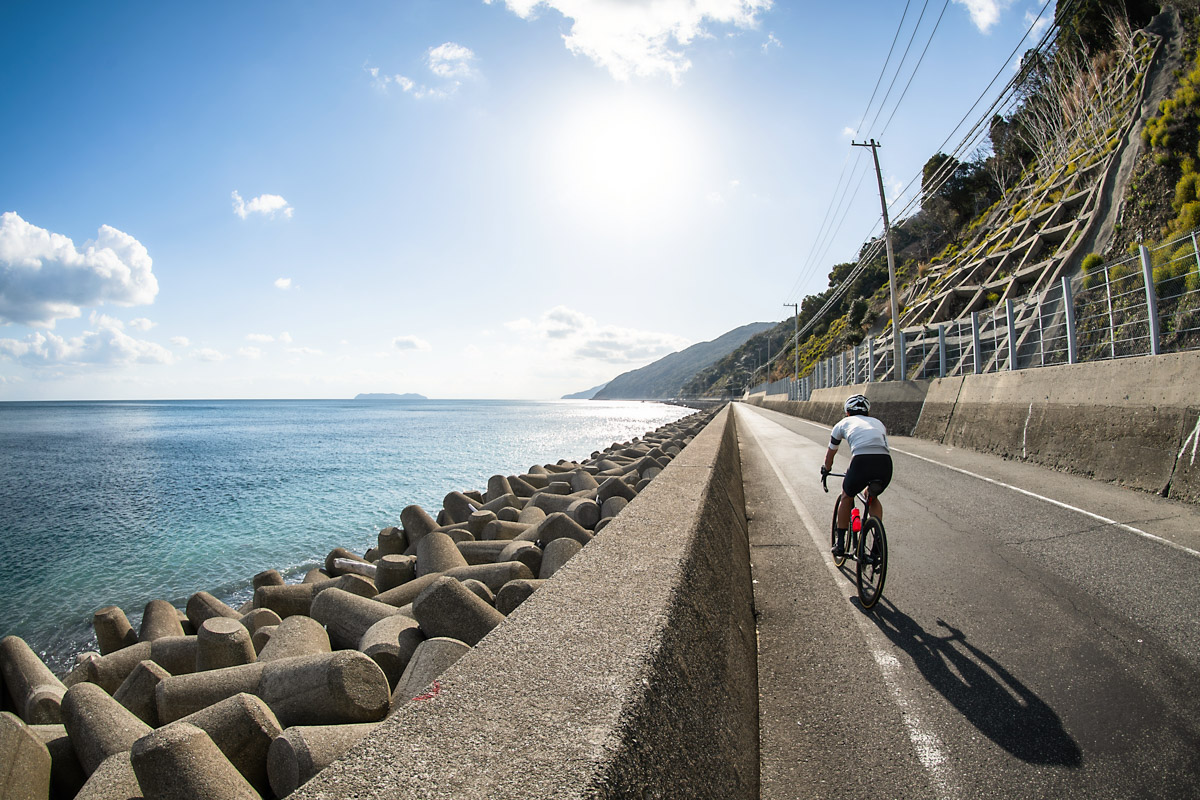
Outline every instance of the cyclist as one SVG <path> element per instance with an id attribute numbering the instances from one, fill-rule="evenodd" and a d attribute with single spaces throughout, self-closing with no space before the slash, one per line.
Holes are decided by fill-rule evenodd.
<path id="1" fill-rule="evenodd" d="M 872 496 L 869 513 L 881 519 L 883 515 L 882 507 L 876 495 L 884 490 L 891 481 L 893 468 L 884 423 L 869 415 L 870 403 L 864 395 L 857 394 L 848 398 L 844 405 L 845 417 L 834 426 L 831 432 L 831 440 L 821 472 L 823 476 L 830 471 L 837 451 L 843 438 L 849 442 L 851 459 L 844 478 L 836 525 L 836 541 L 832 549 L 834 557 L 844 556 L 845 535 L 850 522 L 854 496 L 865 489 L 871 482 L 880 482 L 879 491 Z"/>

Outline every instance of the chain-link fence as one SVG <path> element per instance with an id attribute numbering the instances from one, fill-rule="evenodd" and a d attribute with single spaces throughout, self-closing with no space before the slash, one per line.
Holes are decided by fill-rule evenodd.
<path id="1" fill-rule="evenodd" d="M 909 381 L 1200 349 L 1200 249 L 1197 230 L 1153 247 L 1142 246 L 1135 255 L 1087 267 L 1079 274 L 1032 296 L 1005 302 L 954 321 L 901 331 L 902 376 Z M 799 380 L 774 381 L 768 394 L 787 394 L 790 399 L 808 399 L 813 389 L 895 379 L 896 351 L 890 333 L 818 362 Z M 755 395 L 768 389 L 765 383 L 747 391 Z"/>

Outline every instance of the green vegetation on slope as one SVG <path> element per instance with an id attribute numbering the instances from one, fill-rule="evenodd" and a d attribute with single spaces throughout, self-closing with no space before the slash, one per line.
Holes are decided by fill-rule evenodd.
<path id="1" fill-rule="evenodd" d="M 1061 28 L 1057 46 L 1041 54 L 1031 51 L 1024 62 L 1020 104 L 1010 113 L 991 120 L 989 150 L 964 163 L 938 152 L 925 164 L 920 211 L 894 224 L 892 234 L 901 294 L 911 301 L 940 292 L 964 265 L 977 266 L 983 257 L 1002 254 L 1016 244 L 1024 221 L 1047 218 L 1070 185 L 1076 193 L 1095 183 L 1111 159 L 1137 96 L 1137 85 L 1114 80 L 1115 75 L 1147 70 L 1150 52 L 1132 32 L 1145 26 L 1158 11 L 1158 4 L 1139 0 L 1084 0 L 1056 19 Z M 799 346 L 799 374 L 806 375 L 816 361 L 860 343 L 866 336 L 878 334 L 889 322 L 886 258 L 881 248 L 849 290 L 808 332 Z M 761 334 L 687 383 L 685 392 L 716 395 L 739 391 L 751 382 L 751 372 L 761 361 L 766 336 Z M 1200 154 L 1193 137 L 1178 158 L 1173 220 L 1158 219 L 1173 232 L 1200 225 L 1200 177 L 1193 177 Z M 1178 141 L 1198 135 L 1196 94 L 1200 92 L 1199 68 L 1181 77 L 1181 93 L 1172 99 L 1170 123 L 1158 123 L 1168 134 L 1169 153 L 1179 153 Z M 829 289 L 801 301 L 800 327 L 811 321 L 856 264 L 837 264 L 829 273 Z M 768 374 L 761 370 L 753 376 L 753 384 L 792 375 L 796 352 L 771 347 L 776 358 Z M 1195 3 L 1182 13 L 1188 47 L 1197 43 Z M 1000 303 L 1001 289 L 979 291 L 983 302 Z M 779 339 L 790 339 L 792 319 L 775 327 Z M 968 310 L 960 304 L 944 310 L 951 317 Z M 1159 168 L 1177 156 L 1157 155 Z M 1066 251 L 1080 234 L 1076 232 L 1061 246 Z M 1071 179 L 1087 174 L 1087 185 Z M 869 242 L 859 254 L 862 259 L 871 249 Z M 1091 258 L 1086 265 L 1093 270 L 1098 262 Z M 1005 280 L 1002 270 L 991 278 Z"/>

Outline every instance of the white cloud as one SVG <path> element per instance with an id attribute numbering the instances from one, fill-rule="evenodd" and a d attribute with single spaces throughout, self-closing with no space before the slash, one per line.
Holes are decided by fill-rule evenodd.
<path id="1" fill-rule="evenodd" d="M 167 364 L 174 362 L 174 356 L 166 349 L 155 343 L 133 338 L 124 332 L 124 325 L 118 320 L 102 315 L 94 315 L 90 322 L 96 328 L 76 337 L 66 338 L 50 333 L 33 332 L 22 340 L 0 339 L 0 355 L 31 367 L 100 365 Z"/>
<path id="2" fill-rule="evenodd" d="M 190 341 L 188 337 L 180 336 L 170 337 L 170 343 L 174 346 L 184 348 L 190 347 Z"/>
<path id="3" fill-rule="evenodd" d="M 292 278 L 285 278 L 281 277 L 274 281 L 274 286 L 279 289 L 286 291 L 292 288 Z"/>
<path id="4" fill-rule="evenodd" d="M 156 326 L 156 323 L 147 318 L 142 317 L 132 319 L 128 322 L 128 326 L 134 329 L 142 331 L 147 331 Z"/>
<path id="5" fill-rule="evenodd" d="M 122 306 L 151 304 L 158 292 L 157 281 L 152 271 L 152 261 L 145 247 L 131 236 L 107 225 L 101 226 L 96 240 L 86 242 L 80 251 L 69 238 L 32 225 L 13 212 L 0 214 L 0 324 L 12 322 L 53 328 L 56 320 L 81 317 L 81 307 L 94 307 L 107 302 Z"/>
<path id="6" fill-rule="evenodd" d="M 564 306 L 558 306 L 544 313 L 536 323 L 523 318 L 506 324 L 509 329 L 547 341 L 550 346 L 559 350 L 560 354 L 570 358 L 598 360 L 608 364 L 628 365 L 647 362 L 688 346 L 690 342 L 676 335 L 597 324 L 594 319 Z"/>
<path id="7" fill-rule="evenodd" d="M 980 32 L 986 34 L 999 20 L 1001 13 L 1011 5 L 1014 0 L 954 0 L 954 2 L 965 7 L 968 11 L 972 22 Z"/>
<path id="8" fill-rule="evenodd" d="M 226 360 L 227 356 L 215 349 L 211 348 L 197 348 L 192 353 L 194 357 L 202 361 L 209 362 L 220 362 Z"/>
<path id="9" fill-rule="evenodd" d="M 263 352 L 259 347 L 250 346 L 237 349 L 237 355 L 241 357 L 254 360 L 262 357 Z"/>
<path id="10" fill-rule="evenodd" d="M 855 129 L 849 126 L 843 127 L 842 136 L 845 138 L 851 139 L 855 137 L 857 133 Z"/>
<path id="11" fill-rule="evenodd" d="M 292 348 L 287 348 L 286 351 L 291 354 L 302 355 L 323 355 L 323 351 L 319 349 L 304 347 L 294 347 Z"/>
<path id="12" fill-rule="evenodd" d="M 393 348 L 403 351 L 428 351 L 432 349 L 430 344 L 426 341 L 418 337 L 412 335 L 395 337 L 392 341 Z"/>
<path id="13" fill-rule="evenodd" d="M 292 343 L 293 339 L 289 332 L 284 331 L 278 337 L 280 342 L 287 343 Z"/>
<path id="14" fill-rule="evenodd" d="M 429 98 L 439 100 L 446 99 L 458 90 L 464 79 L 477 77 L 477 72 L 472 63 L 477 56 L 468 48 L 452 41 L 428 49 L 425 55 L 426 66 L 435 78 L 442 82 L 441 86 L 429 87 L 401 74 L 386 74 L 377 67 L 363 67 L 372 77 L 374 85 L 386 92 L 393 85 L 399 87 L 401 91 L 419 100 Z"/>
<path id="15" fill-rule="evenodd" d="M 1031 11 L 1026 11 L 1024 15 L 1025 22 L 1027 26 L 1031 26 L 1030 38 L 1035 42 L 1039 40 L 1053 21 L 1053 13 L 1049 14 L 1044 14 L 1040 17 Z"/>
<path id="16" fill-rule="evenodd" d="M 247 203 L 235 189 L 232 195 L 234 213 L 242 219 L 246 219 L 251 214 L 260 214 L 273 218 L 277 212 L 288 218 L 293 217 L 293 209 L 280 195 L 264 194 L 255 197 Z"/>
<path id="17" fill-rule="evenodd" d="M 764 54 L 768 53 L 772 46 L 779 48 L 782 48 L 782 42 L 775 36 L 773 32 L 769 32 L 767 40 L 762 45 L 762 50 Z"/>
<path id="18" fill-rule="evenodd" d="M 676 83 L 692 65 L 683 50 L 696 39 L 710 37 L 708 25 L 733 25 L 740 28 L 754 28 L 758 23 L 757 15 L 771 8 L 773 0 L 642 0 L 636 3 L 625 0 L 503 0 L 508 9 L 522 18 L 529 19 L 542 7 L 553 9 L 572 21 L 570 32 L 564 36 L 564 42 L 572 53 L 584 55 L 622 81 L 634 76 L 643 77 L 667 75 Z"/>
<path id="19" fill-rule="evenodd" d="M 245 337 L 248 341 L 264 343 L 271 343 L 275 341 L 275 337 L 269 334 L 263 334 L 251 333 Z"/>
<path id="20" fill-rule="evenodd" d="M 473 74 L 471 63 L 475 58 L 475 54 L 468 48 L 452 42 L 447 42 L 427 51 L 427 65 L 433 74 L 443 79 L 454 80 L 469 77 Z"/>

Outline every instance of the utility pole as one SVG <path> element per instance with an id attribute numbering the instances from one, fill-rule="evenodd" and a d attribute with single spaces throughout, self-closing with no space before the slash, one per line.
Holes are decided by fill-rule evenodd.
<path id="1" fill-rule="evenodd" d="M 905 379 L 903 372 L 904 357 L 899 328 L 894 258 L 890 234 L 890 227 L 883 181 L 877 151 L 881 144 L 872 139 L 865 143 L 852 142 L 852 146 L 870 147 L 874 160 L 881 203 L 888 267 L 894 353 L 894 365 L 893 375 L 894 379 L 900 381 Z"/>
<path id="2" fill-rule="evenodd" d="M 794 380 L 798 380 L 798 363 L 799 341 L 798 309 L 799 305 L 795 303 L 791 304 L 784 303 L 784 307 L 789 307 L 793 308 L 795 320 L 796 331 L 794 345 Z"/>

